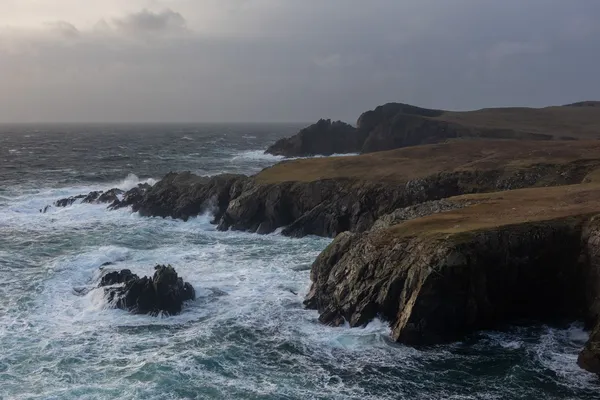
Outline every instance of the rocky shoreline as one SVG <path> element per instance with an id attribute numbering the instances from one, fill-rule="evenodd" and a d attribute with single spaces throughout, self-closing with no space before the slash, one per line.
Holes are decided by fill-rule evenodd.
<path id="1" fill-rule="evenodd" d="M 594 217 L 600 213 L 600 187 L 596 178 L 600 169 L 600 144 L 596 142 L 550 142 L 541 149 L 536 141 L 510 141 L 466 142 L 462 141 L 352 157 L 284 161 L 254 176 L 232 175 L 200 177 L 188 172 L 169 174 L 153 186 L 139 186 L 125 193 L 95 194 L 56 201 L 55 206 L 67 206 L 87 198 L 112 200 L 108 208 L 130 207 L 144 216 L 186 219 L 209 212 L 220 230 L 240 230 L 265 234 L 283 227 L 282 234 L 294 237 L 313 235 L 336 237 L 313 264 L 311 274 L 312 286 L 304 305 L 319 311 L 321 323 L 361 327 L 377 317 L 390 322 L 393 340 L 410 345 L 426 345 L 458 340 L 468 333 L 517 320 L 585 319 L 587 328 L 596 328 L 579 359 L 581 367 L 600 374 L 600 262 L 596 255 L 600 240 L 600 225 Z"/>

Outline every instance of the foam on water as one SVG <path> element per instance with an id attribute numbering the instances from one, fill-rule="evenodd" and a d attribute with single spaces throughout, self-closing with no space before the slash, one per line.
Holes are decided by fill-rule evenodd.
<path id="1" fill-rule="evenodd" d="M 284 159 L 284 156 L 277 156 L 265 153 L 264 150 L 250 150 L 246 151 L 243 151 L 236 155 L 231 159 L 234 161 L 246 160 L 253 161 L 265 161 L 275 163 Z"/>

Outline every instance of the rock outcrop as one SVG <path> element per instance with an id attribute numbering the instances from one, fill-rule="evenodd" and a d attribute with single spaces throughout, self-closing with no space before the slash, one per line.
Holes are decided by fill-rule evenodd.
<path id="1" fill-rule="evenodd" d="M 86 195 L 84 194 L 61 199 L 57 201 L 53 204 L 57 207 L 69 207 L 81 199 L 81 203 L 92 204 L 105 204 L 110 203 L 109 208 L 112 209 L 117 209 L 131 206 L 140 202 L 146 193 L 151 187 L 149 184 L 139 184 L 139 185 L 127 191 L 117 188 L 113 188 L 105 192 L 103 191 L 92 191 Z"/>
<path id="2" fill-rule="evenodd" d="M 66 207 L 71 205 L 75 203 L 75 202 L 84 198 L 86 198 L 86 195 L 79 195 L 77 196 L 72 196 L 70 197 L 57 200 L 54 204 L 57 207 Z"/>
<path id="3" fill-rule="evenodd" d="M 122 194 L 122 198 L 120 200 L 118 197 L 113 200 L 109 207 L 109 209 L 113 210 L 127 207 L 131 207 L 140 203 L 143 199 L 145 195 L 152 186 L 146 183 L 142 184 L 139 184 L 135 187 Z"/>
<path id="4" fill-rule="evenodd" d="M 137 211 L 143 216 L 170 217 L 185 220 L 206 212 L 212 212 L 215 218 L 215 222 L 219 220 L 232 198 L 239 196 L 248 178 L 243 175 L 224 174 L 212 177 L 201 177 L 188 172 L 170 173 L 148 190 L 139 202 L 133 204 L 133 211 Z"/>
<path id="5" fill-rule="evenodd" d="M 318 155 L 331 155 L 337 153 L 356 153 L 360 151 L 365 138 L 363 132 L 358 130 L 350 125 L 340 121 L 334 121 L 322 119 L 316 123 L 308 127 L 303 129 L 297 134 L 289 138 L 285 138 L 278 141 L 267 149 L 265 153 L 290 157 L 298 157 Z"/>
<path id="6" fill-rule="evenodd" d="M 156 265 L 153 277 L 145 277 L 141 278 L 134 274 L 130 270 L 114 271 L 105 274 L 101 279 L 99 286 L 103 288 L 110 303 L 116 307 L 137 314 L 147 314 L 156 315 L 160 314 L 175 315 L 180 313 L 184 302 L 195 299 L 195 292 L 192 286 L 179 277 L 172 266 Z"/>

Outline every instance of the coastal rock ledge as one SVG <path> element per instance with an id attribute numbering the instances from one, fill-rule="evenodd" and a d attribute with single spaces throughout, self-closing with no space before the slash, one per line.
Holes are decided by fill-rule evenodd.
<path id="1" fill-rule="evenodd" d="M 404 220 L 363 233 L 345 233 L 338 235 L 313 264 L 311 272 L 312 286 L 305 300 L 305 306 L 319 311 L 321 322 L 335 326 L 347 323 L 352 327 L 363 326 L 377 317 L 390 322 L 392 340 L 410 345 L 429 345 L 455 341 L 474 331 L 494 328 L 508 323 L 529 321 L 552 322 L 584 320 L 588 329 L 595 328 L 578 361 L 582 368 L 600 375 L 600 215 L 600 185 L 582 185 L 527 189 L 484 195 L 469 195 L 451 199 L 462 204 L 459 208 Z"/>

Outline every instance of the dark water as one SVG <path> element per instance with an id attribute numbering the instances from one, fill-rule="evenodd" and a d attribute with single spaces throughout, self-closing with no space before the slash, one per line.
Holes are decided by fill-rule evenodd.
<path id="1" fill-rule="evenodd" d="M 597 378 L 577 368 L 576 357 L 587 337 L 580 326 L 509 328 L 502 332 L 486 332 L 474 335 L 463 343 L 417 350 L 388 342 L 388 326 L 377 320 L 364 329 L 334 328 L 318 325 L 316 312 L 304 310 L 300 303 L 309 286 L 309 265 L 330 240 L 322 238 L 289 239 L 277 234 L 263 236 L 237 232 L 216 232 L 207 215 L 186 222 L 140 217 L 125 210 L 109 212 L 102 206 L 80 204 L 39 214 L 38 209 L 60 197 L 117 186 L 129 188 L 141 181 L 153 181 L 171 170 L 189 170 L 202 174 L 253 173 L 279 160 L 262 154 L 263 149 L 278 138 L 294 133 L 300 127 L 291 125 L 177 126 L 95 126 L 5 126 L 0 128 L 0 399 L 485 399 L 598 399 L 600 390 Z M 107 307 L 101 291 L 92 290 L 87 296 L 76 296 L 75 288 L 95 285 L 99 266 L 108 261 L 139 274 L 149 274 L 156 263 L 170 263 L 197 289 L 198 299 L 187 306 L 180 316 L 165 318 L 135 316 Z"/>

